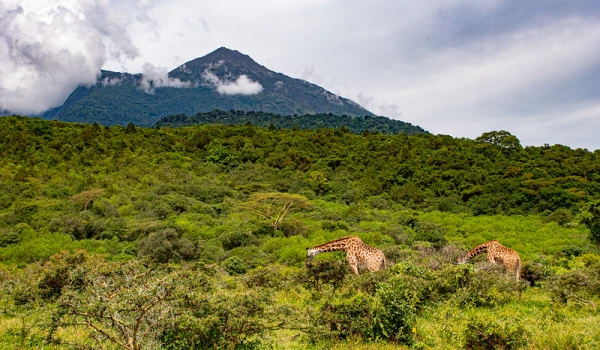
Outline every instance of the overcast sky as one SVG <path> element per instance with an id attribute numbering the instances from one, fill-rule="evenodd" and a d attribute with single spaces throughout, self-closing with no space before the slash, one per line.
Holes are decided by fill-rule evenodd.
<path id="1" fill-rule="evenodd" d="M 165 71 L 223 46 L 250 55 L 254 60 L 272 70 L 317 84 L 332 92 L 356 101 L 374 113 L 418 125 L 435 134 L 474 138 L 487 131 L 506 130 L 517 136 L 524 145 L 561 144 L 576 148 L 600 149 L 600 1 L 552 0 L 503 1 L 465 0 L 423 1 L 405 0 L 259 0 L 247 1 L 209 0 L 69 0 L 0 0 L 0 108 L 21 113 L 36 113 L 63 103 L 76 85 L 93 83 L 100 68 L 133 73 Z"/>

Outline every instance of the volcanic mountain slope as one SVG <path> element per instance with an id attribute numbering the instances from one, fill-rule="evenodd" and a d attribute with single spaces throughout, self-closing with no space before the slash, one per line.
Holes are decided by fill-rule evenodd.
<path id="1" fill-rule="evenodd" d="M 151 126 L 163 117 L 178 114 L 192 115 L 217 109 L 226 110 L 261 111 L 284 115 L 329 113 L 359 117 L 374 115 L 354 102 L 336 95 L 314 84 L 271 71 L 240 52 L 222 47 L 205 56 L 190 61 L 169 72 L 168 76 L 156 74 L 133 74 L 103 71 L 94 86 L 81 86 L 74 90 L 63 106 L 47 111 L 42 117 L 46 119 L 90 123 L 96 122 L 107 125 L 126 125 L 130 122 L 140 126 Z"/>

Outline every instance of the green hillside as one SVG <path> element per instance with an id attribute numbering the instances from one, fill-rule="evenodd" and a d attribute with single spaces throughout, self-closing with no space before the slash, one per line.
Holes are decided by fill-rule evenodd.
<path id="1" fill-rule="evenodd" d="M 594 349 L 600 346 L 598 303 L 600 299 L 600 256 L 587 227 L 578 220 L 592 214 L 589 204 L 600 199 L 600 153 L 560 146 L 521 147 L 517 138 L 506 132 L 489 132 L 474 140 L 424 134 L 352 133 L 345 129 L 272 129 L 249 125 L 203 125 L 147 128 L 68 123 L 20 117 L 2 117 L 0 125 L 0 348 L 86 348 L 166 349 L 219 348 L 455 349 L 460 348 Z M 349 273 L 343 252 L 318 255 L 310 269 L 305 266 L 306 248 L 352 234 L 385 252 L 388 269 L 356 276 Z M 523 261 L 521 283 L 481 257 L 466 265 L 454 265 L 457 258 L 475 245 L 494 238 L 517 251 Z"/>
<path id="2" fill-rule="evenodd" d="M 95 85 L 77 87 L 62 106 L 48 111 L 41 116 L 45 119 L 53 119 L 62 121 L 92 123 L 96 122 L 103 125 L 126 125 L 130 123 L 142 126 L 151 126 L 163 117 L 179 114 L 192 115 L 217 109 L 228 110 L 261 111 L 284 115 L 329 113 L 359 117 L 374 115 L 354 102 L 334 94 L 318 86 L 303 80 L 289 77 L 283 74 L 271 71 L 257 63 L 248 56 L 234 50 L 220 48 L 204 56 L 185 63 L 168 73 L 169 79 L 177 79 L 181 86 L 187 83 L 187 87 L 174 87 L 168 84 L 162 85 L 151 81 L 145 89 L 142 85 L 143 75 L 106 71 L 102 71 Z M 256 94 L 227 93 L 219 92 L 214 79 L 220 80 L 220 84 L 231 83 L 243 75 L 261 86 L 262 90 Z"/>

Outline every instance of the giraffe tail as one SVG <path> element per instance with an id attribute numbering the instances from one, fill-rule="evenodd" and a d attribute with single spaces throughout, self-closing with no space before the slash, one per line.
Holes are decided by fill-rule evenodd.
<path id="1" fill-rule="evenodd" d="M 520 258 L 517 262 L 515 274 L 516 274 L 516 280 L 519 281 L 520 279 L 521 270 L 522 266 L 521 260 Z"/>

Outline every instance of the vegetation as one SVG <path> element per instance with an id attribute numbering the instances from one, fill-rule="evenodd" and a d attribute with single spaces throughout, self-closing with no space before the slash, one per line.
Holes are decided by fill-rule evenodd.
<path id="1" fill-rule="evenodd" d="M 169 348 L 363 348 L 518 349 L 593 349 L 599 347 L 600 256 L 594 239 L 595 203 L 600 197 L 598 152 L 555 146 L 521 147 L 517 139 L 505 131 L 486 133 L 478 141 L 425 134 L 417 135 L 353 134 L 341 129 L 267 129 L 249 125 L 199 125 L 182 128 L 103 127 L 17 117 L 0 118 L 0 348 Z M 381 272 L 352 275 L 341 253 L 320 254 L 309 269 L 305 265 L 305 248 L 353 234 L 386 253 L 388 268 Z M 493 238 L 520 253 L 524 263 L 521 283 L 481 257 L 472 264 L 455 265 L 456 258 L 473 246 Z"/>
<path id="2" fill-rule="evenodd" d="M 214 111 L 198 113 L 192 116 L 180 114 L 164 117 L 154 124 L 159 127 L 178 127 L 202 124 L 243 125 L 253 125 L 268 128 L 307 129 L 330 128 L 338 129 L 342 132 L 359 134 L 366 131 L 370 133 L 397 134 L 403 133 L 411 135 L 426 133 L 424 129 L 402 121 L 390 119 L 385 117 L 377 116 L 351 117 L 344 115 L 323 114 L 283 115 L 257 111 L 232 110 L 228 111 L 214 110 Z"/>

